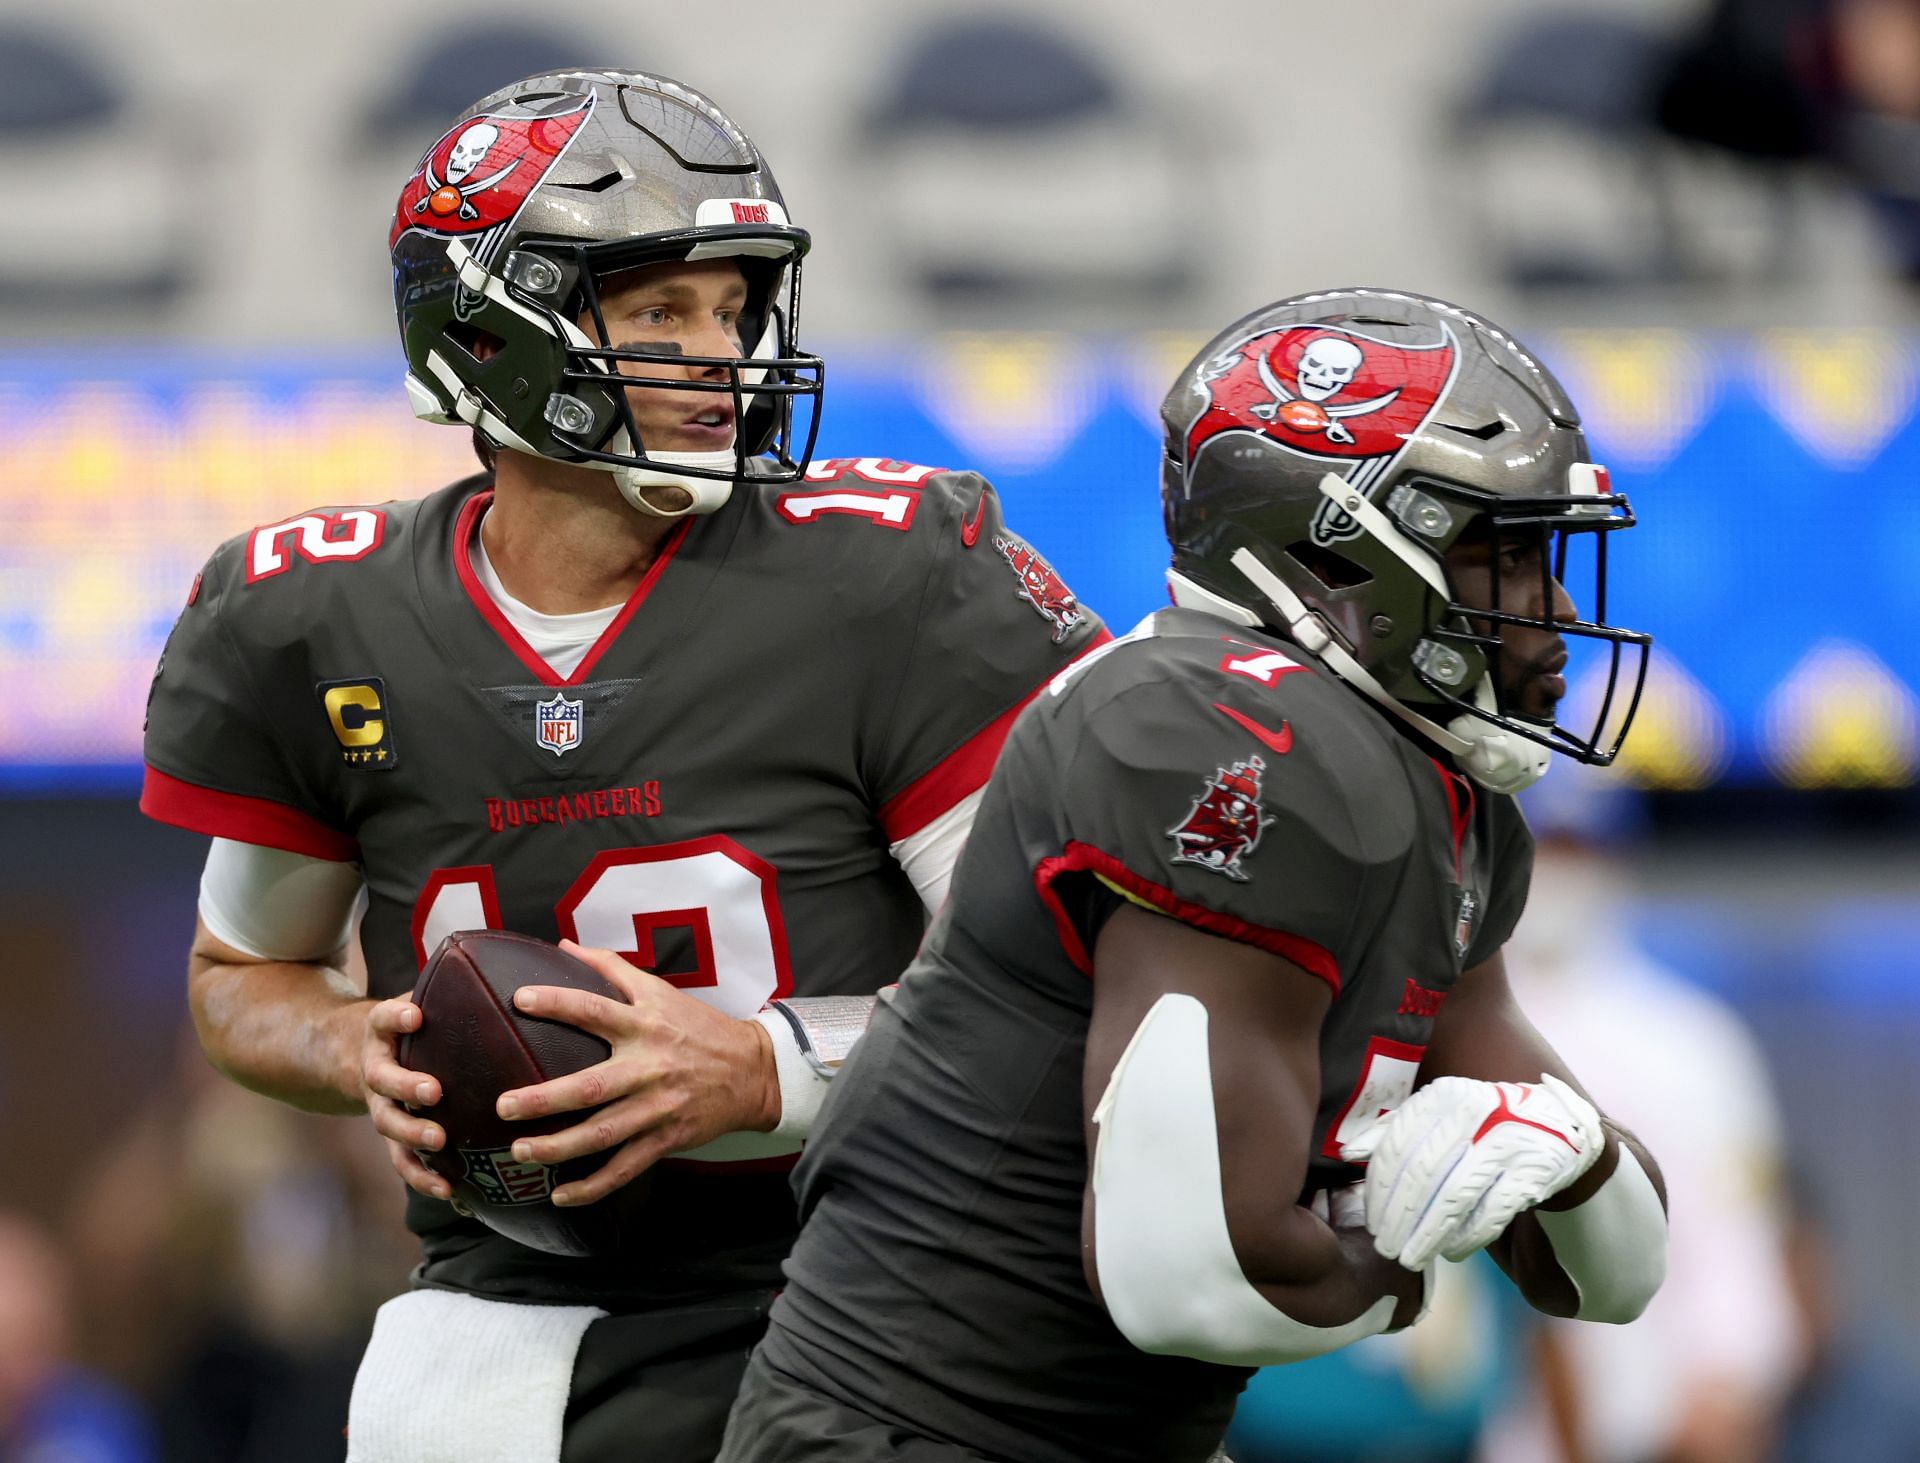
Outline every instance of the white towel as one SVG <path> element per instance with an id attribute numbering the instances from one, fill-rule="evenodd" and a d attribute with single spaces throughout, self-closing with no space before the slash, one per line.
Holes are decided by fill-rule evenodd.
<path id="1" fill-rule="evenodd" d="M 514 1304 L 448 1291 L 417 1289 L 382 1305 L 353 1388 L 349 1414 L 347 1463 L 558 1463 L 574 1362 L 587 1326 L 607 1313 L 597 1308 Z"/>

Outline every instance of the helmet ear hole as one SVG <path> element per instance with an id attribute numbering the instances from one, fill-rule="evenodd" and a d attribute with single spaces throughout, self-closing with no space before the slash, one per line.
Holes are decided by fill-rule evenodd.
<path id="1" fill-rule="evenodd" d="M 1285 553 L 1330 591 L 1354 588 L 1370 583 L 1374 576 L 1364 567 L 1343 555 L 1308 540 L 1302 540 L 1288 546 Z"/>

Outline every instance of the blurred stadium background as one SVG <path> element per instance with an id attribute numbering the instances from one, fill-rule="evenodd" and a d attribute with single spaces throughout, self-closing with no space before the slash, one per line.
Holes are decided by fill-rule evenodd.
<path id="1" fill-rule="evenodd" d="M 1349 0 L 1343 6 L 1220 0 L 1202 9 L 1118 0 L 987 10 L 955 3 L 577 7 L 543 19 L 495 0 L 270 8 L 227 0 L 70 0 L 57 10 L 0 3 L 0 125 L 10 186 L 0 241 L 0 679 L 0 911 L 10 938 L 0 1079 L 0 1458 L 337 1458 L 340 1402 L 372 1310 L 410 1262 L 391 1179 L 360 1125 L 297 1118 L 214 1080 L 194 1050 L 180 997 L 202 842 L 136 817 L 141 706 L 159 648 L 198 565 L 221 538 L 314 505 L 413 496 L 469 469 L 465 436 L 414 423 L 404 404 L 383 247 L 389 208 L 422 149 L 470 99 L 539 67 L 595 61 L 661 71 L 710 90 L 764 147 L 816 249 L 807 266 L 804 335 L 831 365 L 821 453 L 979 467 L 1083 599 L 1121 627 L 1158 604 L 1157 399 L 1176 367 L 1217 327 L 1264 300 L 1324 284 L 1390 283 L 1461 300 L 1514 327 L 1562 373 L 1642 524 L 1618 549 L 1612 613 L 1660 642 L 1628 773 L 1646 798 L 1622 896 L 1594 899 L 1590 918 L 1733 1007 L 1756 1036 L 1784 1118 L 1784 1156 L 1825 1237 L 1823 1294 L 1890 1369 L 1912 1365 L 1920 1285 L 1910 1234 L 1920 1195 L 1910 1119 L 1920 1087 L 1920 345 L 1920 5 L 1910 0 Z M 96 1419 L 99 1452 L 19 1453 L 53 1357 L 79 1362 L 60 1404 Z M 1497 1387 L 1527 1389 L 1538 1354 L 1516 1323 L 1478 1318 L 1479 1343 L 1508 1357 Z M 1469 1457 L 1376 1437 L 1312 1457 Z M 1486 1380 L 1465 1433 L 1500 1403 Z"/>

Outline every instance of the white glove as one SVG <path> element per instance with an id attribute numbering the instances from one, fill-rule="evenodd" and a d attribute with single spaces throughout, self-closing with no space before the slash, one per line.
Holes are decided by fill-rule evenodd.
<path id="1" fill-rule="evenodd" d="M 1459 1262 L 1493 1241 L 1518 1214 L 1559 1192 L 1584 1174 L 1603 1150 L 1604 1136 L 1596 1108 L 1564 1082 L 1548 1073 L 1537 1083 L 1497 1083 L 1447 1076 L 1428 1084 L 1341 1151 L 1345 1160 L 1368 1163 L 1365 1187 L 1367 1227 L 1380 1254 L 1421 1271 L 1438 1255 Z"/>

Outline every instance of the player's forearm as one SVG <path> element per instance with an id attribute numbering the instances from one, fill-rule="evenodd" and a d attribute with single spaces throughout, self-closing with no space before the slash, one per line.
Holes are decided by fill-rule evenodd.
<path id="1" fill-rule="evenodd" d="M 1368 1312 L 1383 1296 L 1395 1299 L 1394 1329 L 1410 1323 L 1417 1313 L 1422 1294 L 1420 1275 L 1379 1255 L 1364 1229 L 1332 1228 L 1307 1209 L 1295 1207 L 1278 1228 L 1263 1235 L 1257 1244 L 1247 1244 L 1235 1233 L 1235 1249 L 1250 1282 L 1272 1304 L 1302 1324 L 1319 1327 L 1341 1326 Z"/>
<path id="2" fill-rule="evenodd" d="M 351 978 L 332 967 L 296 963 L 224 964 L 195 956 L 189 978 L 190 1007 L 203 1050 L 215 1068 L 242 1086 L 308 1111 L 342 1114 L 365 1111 L 361 1074 L 361 1051 L 370 1001 L 360 996 Z"/>
<path id="3" fill-rule="evenodd" d="M 1542 1211 L 1568 1215 L 1590 1203 L 1618 1175 L 1623 1145 L 1630 1150 L 1652 1187 L 1663 1210 L 1666 1203 L 1663 1177 L 1656 1162 L 1639 1140 L 1606 1122 L 1606 1143 L 1601 1155 L 1579 1180 L 1534 1208 L 1518 1215 L 1489 1250 L 1531 1306 L 1547 1315 L 1571 1319 L 1581 1312 L 1581 1294 L 1539 1216 Z"/>

